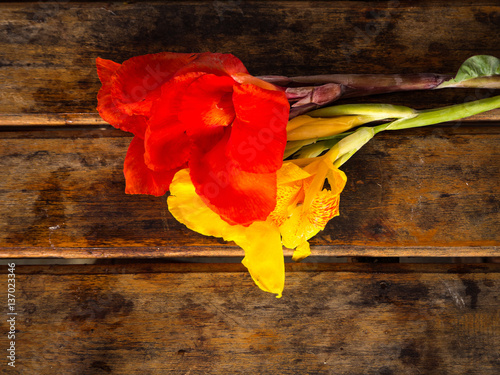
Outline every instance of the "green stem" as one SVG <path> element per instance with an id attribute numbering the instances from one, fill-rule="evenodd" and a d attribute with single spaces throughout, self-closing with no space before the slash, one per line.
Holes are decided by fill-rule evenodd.
<path id="1" fill-rule="evenodd" d="M 500 96 L 488 98 L 466 103 L 440 108 L 416 112 L 412 110 L 412 116 L 407 112 L 408 116 L 391 122 L 372 127 L 363 127 L 353 131 L 343 133 L 329 137 L 321 138 L 316 139 L 316 143 L 303 147 L 298 147 L 295 151 L 301 150 L 298 155 L 301 157 L 313 158 L 319 155 L 327 149 L 337 148 L 339 152 L 335 165 L 339 167 L 344 163 L 367 142 L 376 134 L 385 130 L 399 130 L 420 127 L 457 120 L 491 110 L 500 108 Z M 350 114 L 354 113 L 359 114 L 359 105 L 344 105 L 324 109 L 333 113 Z M 341 107 L 339 111 L 335 109 Z M 357 107 L 356 112 L 353 111 Z"/>
<path id="2" fill-rule="evenodd" d="M 415 117 L 401 119 L 374 127 L 375 133 L 386 130 L 398 130 L 425 126 L 457 120 L 494 109 L 500 108 L 500 96 L 493 97 L 475 101 L 432 110 L 419 112 Z"/>
<path id="3" fill-rule="evenodd" d="M 338 168 L 343 164 L 362 147 L 370 140 L 374 137 L 375 133 L 373 127 L 362 127 L 357 129 L 354 133 L 340 140 L 332 149 L 335 148 L 338 150 L 338 154 L 337 158 L 334 162 L 334 165 Z"/>
<path id="4" fill-rule="evenodd" d="M 457 82 L 455 80 L 451 80 L 447 81 L 436 87 L 436 89 L 449 88 L 478 88 L 485 89 L 483 88 L 496 89 L 500 89 L 500 75 L 496 75 L 494 76 L 490 76 L 478 77 Z"/>
<path id="5" fill-rule="evenodd" d="M 347 104 L 345 105 L 340 105 L 322 108 L 306 113 L 312 117 L 330 117 L 348 115 L 362 115 L 373 116 L 378 119 L 393 118 L 403 118 L 415 116 L 416 111 L 409 107 L 384 104 Z"/>
<path id="6" fill-rule="evenodd" d="M 308 116 L 316 118 L 323 118 L 323 119 L 341 116 L 365 116 L 364 124 L 375 121 L 391 119 L 408 118 L 416 116 L 417 112 L 413 109 L 405 106 L 399 106 L 387 104 L 350 104 L 327 107 L 312 111 L 307 113 Z M 325 150 L 329 149 L 334 146 L 337 142 L 355 132 L 342 132 L 344 133 L 318 137 L 316 133 L 311 133 L 311 139 L 297 141 L 289 140 L 284 158 L 287 158 L 299 150 L 302 151 L 296 156 L 301 157 L 315 157 L 321 154 Z M 302 138 L 306 135 L 299 135 Z M 304 130 L 307 135 L 307 129 Z"/>

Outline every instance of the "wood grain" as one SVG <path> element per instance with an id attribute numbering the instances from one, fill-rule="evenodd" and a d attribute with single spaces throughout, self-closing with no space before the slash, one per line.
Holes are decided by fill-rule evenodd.
<path id="1" fill-rule="evenodd" d="M 477 53 L 500 56 L 498 40 L 500 7 L 496 1 L 471 2 L 463 0 L 451 2 L 386 1 L 382 2 L 193 1 L 113 3 L 95 2 L 20 2 L 0 4 L 0 157 L 0 165 L 5 172 L 0 184 L 0 255 L 7 257 L 72 257 L 242 256 L 238 247 L 192 233 L 172 219 L 162 198 L 123 195 L 122 163 L 129 140 L 127 134 L 108 129 L 95 113 L 96 95 L 100 85 L 95 72 L 94 60 L 99 56 L 120 62 L 135 55 L 164 51 L 191 52 L 208 51 L 233 53 L 244 61 L 252 74 L 393 73 L 453 73 L 465 59 Z M 473 117 L 490 127 L 463 126 L 471 119 L 446 127 L 381 135 L 345 166 L 350 181 L 342 197 L 342 214 L 311 242 L 317 255 L 408 256 L 497 256 L 499 251 L 498 132 L 495 127 L 500 117 L 499 110 Z M 368 100 L 428 108 L 476 99 L 496 94 L 494 90 L 440 90 L 432 92 L 379 95 Z"/>
<path id="2" fill-rule="evenodd" d="M 233 265 L 153 265 L 16 267 L 17 298 L 16 369 L 9 369 L 9 374 L 127 374 L 347 374 L 462 374 L 481 375 L 498 374 L 500 318 L 499 312 L 500 272 L 498 265 L 453 267 L 435 265 L 423 272 L 417 267 L 371 265 L 371 272 L 361 272 L 352 266 L 296 265 L 287 269 L 286 289 L 280 300 L 257 289 L 241 266 Z M 7 322 L 1 319 L 0 330 L 8 331 Z M 6 348 L 6 335 L 1 335 L 0 344 Z M 8 278 L 2 268 L 2 284 Z M 0 304 L 5 305 L 4 292 Z"/>
<path id="3" fill-rule="evenodd" d="M 26 122 L 52 118 L 58 114 L 95 113 L 96 94 L 100 86 L 95 70 L 95 59 L 99 56 L 121 62 L 133 56 L 163 51 L 184 52 L 201 52 L 206 51 L 232 53 L 243 61 L 251 73 L 256 75 L 273 74 L 294 75 L 340 73 L 455 73 L 461 63 L 472 55 L 483 54 L 499 56 L 500 8 L 498 1 L 476 1 L 472 7 L 469 1 L 419 2 L 417 7 L 412 0 L 371 2 L 349 1 L 320 2 L 258 1 L 185 1 L 153 2 L 144 1 L 124 2 L 76 2 L 72 1 L 0 3 L 0 124 L 11 125 L 17 114 L 36 113 L 42 117 L 26 117 Z M 446 105 L 485 96 L 492 95 L 492 91 L 460 90 L 439 90 L 433 93 L 383 96 L 378 100 L 424 108 Z M 63 114 L 56 122 L 68 125 Z M 495 111 L 493 119 L 500 119 L 500 111 Z"/>
<path id="4" fill-rule="evenodd" d="M 314 255 L 334 256 L 500 256 L 500 192 L 497 185 L 500 180 L 500 128 L 493 126 L 457 125 L 379 134 L 344 166 L 349 181 L 341 197 L 341 215 L 330 222 L 324 230 L 311 241 Z M 242 256 L 242 251 L 230 243 L 211 237 L 206 237 L 190 231 L 171 217 L 164 198 L 125 194 L 122 166 L 130 138 L 122 131 L 94 129 L 54 130 L 0 132 L 0 169 L 8 172 L 0 182 L 0 257 L 33 257 L 40 256 L 76 258 L 103 257 Z"/>
<path id="5" fill-rule="evenodd" d="M 454 73 L 466 58 L 480 53 L 500 57 L 500 4 L 496 1 L 419 1 L 171 1 L 97 2 L 65 1 L 0 3 L 0 258 L 145 258 L 210 256 L 242 258 L 243 252 L 233 244 L 191 232 L 171 217 L 164 198 L 124 195 L 123 162 L 131 135 L 108 127 L 96 114 L 96 96 L 100 85 L 94 68 L 97 56 L 121 62 L 133 56 L 164 51 L 234 53 L 254 75 L 296 75 L 338 73 Z M 445 374 L 496 375 L 500 366 L 500 264 L 438 265 L 286 263 L 286 287 L 281 300 L 259 290 L 241 264 L 149 263 L 83 266 L 16 266 L 16 368 L 8 368 L 8 374 L 72 375 L 89 374 L 380 374 Z M 455 123 L 423 129 L 380 134 L 343 166 L 349 180 L 341 199 L 341 214 L 311 241 L 314 259 L 323 262 L 326 256 L 467 256 L 500 257 L 500 109 Z M 494 90 L 441 90 L 430 92 L 388 94 L 352 100 L 403 104 L 419 109 L 450 105 L 499 94 Z M 7 285 L 7 267 L 0 267 L 0 284 Z M 7 292 L 0 293 L 0 306 L 7 306 Z M 0 331 L 8 332 L 8 321 L 0 319 Z M 7 350 L 7 335 L 1 334 L 0 347 Z"/>

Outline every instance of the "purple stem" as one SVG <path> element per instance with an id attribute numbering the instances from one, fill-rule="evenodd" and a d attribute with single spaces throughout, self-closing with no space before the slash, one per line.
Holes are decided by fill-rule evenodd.
<path id="1" fill-rule="evenodd" d="M 337 74 L 293 77 L 277 76 L 262 76 L 258 78 L 283 88 L 291 104 L 290 119 L 316 108 L 329 104 L 341 98 L 347 98 L 402 91 L 430 90 L 435 88 L 445 81 L 450 80 L 452 76 L 427 73 L 427 74 Z"/>

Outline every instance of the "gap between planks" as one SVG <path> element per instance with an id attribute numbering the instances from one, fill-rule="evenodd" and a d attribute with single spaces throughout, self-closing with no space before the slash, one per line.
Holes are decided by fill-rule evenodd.
<path id="1" fill-rule="evenodd" d="M 244 253 L 242 249 L 230 246 L 224 247 L 211 247 L 197 246 L 191 247 L 187 250 L 185 246 L 177 247 L 105 247 L 99 248 L 43 247 L 0 247 L 0 258 L 16 259 L 25 258 L 48 258 L 79 259 L 98 258 L 102 259 L 113 258 L 177 258 L 181 257 L 187 259 L 195 257 L 243 257 Z M 337 246 L 313 246 L 311 256 L 320 257 L 343 257 L 347 256 L 388 257 L 450 257 L 451 253 L 453 257 L 500 257 L 500 246 L 454 247 L 432 247 L 428 246 L 400 247 L 356 246 L 351 245 L 347 246 L 339 245 Z M 284 248 L 284 257 L 290 257 L 294 251 Z"/>
<path id="2" fill-rule="evenodd" d="M 241 264 L 235 263 L 132 263 L 130 264 L 105 264 L 83 265 L 36 265 L 16 266 L 16 274 L 59 274 L 63 275 L 84 274 L 122 274 L 157 273 L 247 273 L 247 269 Z M 285 272 L 326 272 L 375 273 L 440 273 L 451 274 L 490 273 L 500 273 L 500 264 L 491 263 L 471 264 L 437 264 L 433 263 L 419 264 L 382 263 L 378 264 L 372 263 L 314 263 L 303 262 L 299 263 L 285 263 Z M 0 274 L 8 274 L 7 266 L 0 268 Z"/>

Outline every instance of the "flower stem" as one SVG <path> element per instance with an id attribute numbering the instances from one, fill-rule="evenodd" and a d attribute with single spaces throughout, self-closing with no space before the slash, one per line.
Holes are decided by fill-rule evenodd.
<path id="1" fill-rule="evenodd" d="M 341 98 L 348 98 L 403 91 L 426 90 L 434 89 L 452 78 L 452 76 L 428 73 L 422 74 L 337 74 L 293 77 L 277 76 L 263 76 L 257 77 L 265 81 L 282 87 L 291 103 L 295 102 L 291 107 L 290 118 L 306 113 L 322 106 L 330 104 Z"/>
<path id="2" fill-rule="evenodd" d="M 415 117 L 399 119 L 398 120 L 385 124 L 379 125 L 374 127 L 375 134 L 381 131 L 388 130 L 398 130 L 425 126 L 457 120 L 494 109 L 500 108 L 500 96 L 493 97 L 451 106 L 419 112 Z"/>
<path id="3" fill-rule="evenodd" d="M 278 76 L 262 76 L 258 78 L 280 86 L 289 87 L 316 85 L 322 85 L 331 83 L 340 84 L 356 91 L 358 95 L 364 93 L 367 95 L 377 93 L 400 91 L 433 89 L 443 82 L 452 78 L 453 76 L 428 73 L 422 74 L 336 74 L 305 76 L 290 77 Z"/>
<path id="4" fill-rule="evenodd" d="M 500 89 L 500 75 L 493 76 L 486 76 L 469 79 L 458 82 L 454 82 L 454 79 L 447 82 L 444 82 L 435 89 L 450 88 L 483 88 L 496 89 Z"/>
<path id="5" fill-rule="evenodd" d="M 331 148 L 340 140 L 348 136 L 354 132 L 346 132 L 351 128 L 374 121 L 391 119 L 408 118 L 416 116 L 417 112 L 409 107 L 384 104 L 348 104 L 328 107 L 323 108 L 307 113 L 307 116 L 300 116 L 290 120 L 287 131 L 289 127 L 287 149 L 285 153 L 285 158 L 290 156 L 300 150 L 298 157 L 303 158 L 315 157 L 319 155 L 324 151 Z M 306 118 L 309 118 L 307 125 L 294 129 L 293 123 L 301 124 Z M 344 126 L 338 126 L 344 124 Z"/>
<path id="6" fill-rule="evenodd" d="M 335 164 L 338 168 L 344 163 L 376 134 L 386 130 L 399 130 L 420 127 L 457 120 L 491 110 L 500 108 L 500 96 L 493 97 L 451 106 L 429 110 L 415 111 L 409 108 L 384 105 L 368 105 L 364 106 L 359 104 L 330 107 L 311 112 L 307 115 L 333 115 L 331 116 L 350 114 L 375 114 L 378 106 L 384 113 L 383 118 L 403 117 L 394 121 L 371 127 L 362 127 L 354 131 L 346 132 L 328 137 L 319 138 L 312 140 L 311 144 L 297 144 L 293 151 L 301 158 L 313 158 L 319 156 L 323 151 L 335 149 L 338 154 Z"/>
<path id="7" fill-rule="evenodd" d="M 362 127 L 357 129 L 354 133 L 342 139 L 337 143 L 332 148 L 329 152 L 330 154 L 331 150 L 338 149 L 338 155 L 333 164 L 338 168 L 343 164 L 362 147 L 370 140 L 374 137 L 375 133 L 373 127 Z"/>
<path id="8" fill-rule="evenodd" d="M 386 104 L 347 104 L 345 105 L 340 105 L 322 108 L 307 113 L 308 116 L 315 117 L 328 117 L 348 115 L 363 115 L 375 117 L 379 119 L 394 118 L 404 118 L 416 116 L 416 111 L 409 107 Z"/>

